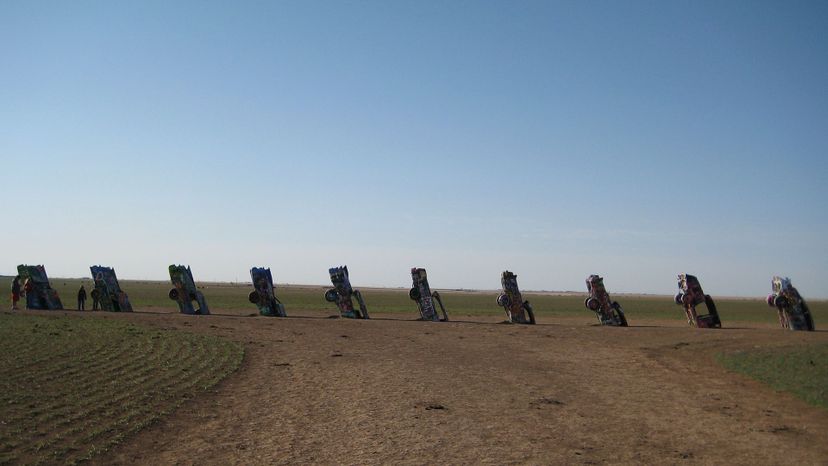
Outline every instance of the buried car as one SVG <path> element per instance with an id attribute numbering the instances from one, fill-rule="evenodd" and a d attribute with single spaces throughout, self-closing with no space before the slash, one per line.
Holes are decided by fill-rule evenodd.
<path id="1" fill-rule="evenodd" d="M 98 265 L 96 266 L 91 266 L 90 269 L 94 282 L 94 288 L 91 292 L 93 299 L 97 300 L 102 310 L 114 312 L 132 312 L 133 310 L 126 293 L 120 287 L 117 277 L 113 268 Z"/>
<path id="2" fill-rule="evenodd" d="M 509 271 L 504 271 L 501 276 L 502 292 L 497 298 L 497 304 L 505 309 L 509 323 L 531 324 L 536 324 L 533 309 L 528 300 L 523 300 L 516 281 L 516 274 Z"/>
<path id="3" fill-rule="evenodd" d="M 721 322 L 714 302 L 710 295 L 705 295 L 698 280 L 695 276 L 687 274 L 680 274 L 678 277 L 678 283 L 679 293 L 675 296 L 674 300 L 677 305 L 683 306 L 688 320 L 688 324 L 700 328 L 721 328 Z M 705 315 L 699 315 L 695 306 L 704 303 L 709 313 Z"/>
<path id="4" fill-rule="evenodd" d="M 409 291 L 409 298 L 416 302 L 421 316 L 419 320 L 436 321 L 449 321 L 448 317 L 440 296 L 437 291 L 432 292 L 428 283 L 426 270 L 422 268 L 411 268 L 412 281 L 413 279 L 412 287 Z M 435 300 L 438 303 L 444 317 L 441 320 L 434 304 Z"/>
<path id="5" fill-rule="evenodd" d="M 628 326 L 624 312 L 620 304 L 616 301 L 612 301 L 603 283 L 603 278 L 598 275 L 593 274 L 586 279 L 586 283 L 589 294 L 584 303 L 589 310 L 595 312 L 601 325 L 618 326 Z"/>
<path id="6" fill-rule="evenodd" d="M 783 328 L 794 330 L 815 331 L 813 319 L 810 310 L 796 288 L 792 286 L 790 278 L 775 276 L 772 279 L 772 292 L 767 298 L 767 302 L 769 306 L 777 308 L 780 324 Z"/>
<path id="7" fill-rule="evenodd" d="M 27 309 L 50 310 L 62 310 L 63 307 L 57 291 L 51 287 L 44 265 L 37 265 L 35 266 L 22 264 L 17 266 L 18 275 L 21 277 L 21 281 L 24 285 L 26 304 Z"/>
<path id="8" fill-rule="evenodd" d="M 367 307 L 360 291 L 352 288 L 349 278 L 349 274 L 347 266 L 333 267 L 328 269 L 331 281 L 335 288 L 328 289 L 325 293 L 325 299 L 329 302 L 336 303 L 342 317 L 348 318 L 369 319 Z M 353 297 L 358 301 L 359 309 L 354 308 Z"/>
<path id="9" fill-rule="evenodd" d="M 168 269 L 172 283 L 174 288 L 169 291 L 168 297 L 177 302 L 181 313 L 192 315 L 197 314 L 207 315 L 210 314 L 206 299 L 201 291 L 198 290 L 195 284 L 190 267 L 181 265 L 170 265 Z M 193 301 L 197 302 L 198 308 L 193 305 Z"/>
<path id="10" fill-rule="evenodd" d="M 269 268 L 252 267 L 250 273 L 254 289 L 249 293 L 248 300 L 257 306 L 261 315 L 268 316 L 286 317 L 285 307 L 276 296 L 271 272 Z"/>

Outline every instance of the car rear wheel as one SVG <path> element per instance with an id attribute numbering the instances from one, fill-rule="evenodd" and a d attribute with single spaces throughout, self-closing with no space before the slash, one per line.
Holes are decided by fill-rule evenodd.
<path id="1" fill-rule="evenodd" d="M 600 307 L 600 303 L 598 299 L 594 298 L 588 298 L 586 302 L 586 304 L 587 308 L 593 311 L 597 311 Z"/>
<path id="2" fill-rule="evenodd" d="M 511 301 L 508 295 L 504 294 L 500 294 L 497 298 L 497 304 L 502 307 L 508 307 L 511 305 Z"/>

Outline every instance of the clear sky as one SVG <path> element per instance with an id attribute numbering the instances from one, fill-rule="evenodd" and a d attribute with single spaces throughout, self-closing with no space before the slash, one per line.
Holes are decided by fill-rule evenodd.
<path id="1" fill-rule="evenodd" d="M 774 274 L 789 275 L 804 296 L 828 298 L 828 2 L 822 1 L 249 1 L 0 1 L 0 191 L 5 209 L 0 230 L 0 274 L 13 274 L 18 263 L 44 263 L 50 276 L 88 276 L 90 264 L 113 265 L 121 278 L 166 279 L 169 263 L 191 264 L 196 280 L 248 280 L 250 266 L 270 266 L 278 283 L 328 284 L 327 267 L 348 264 L 354 285 L 409 286 L 411 266 L 427 267 L 432 287 L 496 289 L 503 269 L 515 271 L 522 289 L 585 290 L 584 280 L 591 272 L 604 275 L 609 292 L 674 293 L 677 273 L 696 273 L 708 294 L 763 297 Z"/>

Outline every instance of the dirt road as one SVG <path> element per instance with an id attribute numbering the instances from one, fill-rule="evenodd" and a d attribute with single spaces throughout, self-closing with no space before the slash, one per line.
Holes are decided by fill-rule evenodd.
<path id="1" fill-rule="evenodd" d="M 178 412 L 98 459 L 95 463 L 188 464 L 259 464 L 292 463 L 354 464 L 504 464 L 523 463 L 594 464 L 611 463 L 828 464 L 828 412 L 721 368 L 712 360 L 715 352 L 828 340 L 828 332 L 789 332 L 770 327 L 702 330 L 681 327 L 676 321 L 635 322 L 638 327 L 610 328 L 594 326 L 589 318 L 538 322 L 537 326 L 506 325 L 496 318 L 468 317 L 447 323 L 416 322 L 399 315 L 377 315 L 369 321 L 324 318 L 321 312 L 283 319 L 232 315 L 186 316 L 170 313 L 106 314 L 106 318 L 128 319 L 151 325 L 211 333 L 244 342 L 247 352 L 243 367 L 211 393 L 184 405 Z"/>

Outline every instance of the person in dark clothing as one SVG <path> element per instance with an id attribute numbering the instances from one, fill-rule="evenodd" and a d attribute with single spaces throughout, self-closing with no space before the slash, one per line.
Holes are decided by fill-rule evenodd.
<path id="1" fill-rule="evenodd" d="M 79 289 L 77 297 L 78 301 L 78 310 L 82 311 L 85 310 L 85 303 L 87 296 L 86 291 L 83 285 L 81 285 L 80 289 Z"/>
<path id="2" fill-rule="evenodd" d="M 20 275 L 17 275 L 14 279 L 11 285 L 11 292 L 12 306 L 11 310 L 17 310 L 19 309 L 17 304 L 20 299 L 21 292 Z"/>
<path id="3" fill-rule="evenodd" d="M 100 296 L 98 290 L 92 290 L 91 294 L 93 302 L 93 304 L 92 311 L 99 310 L 99 302 Z"/>

